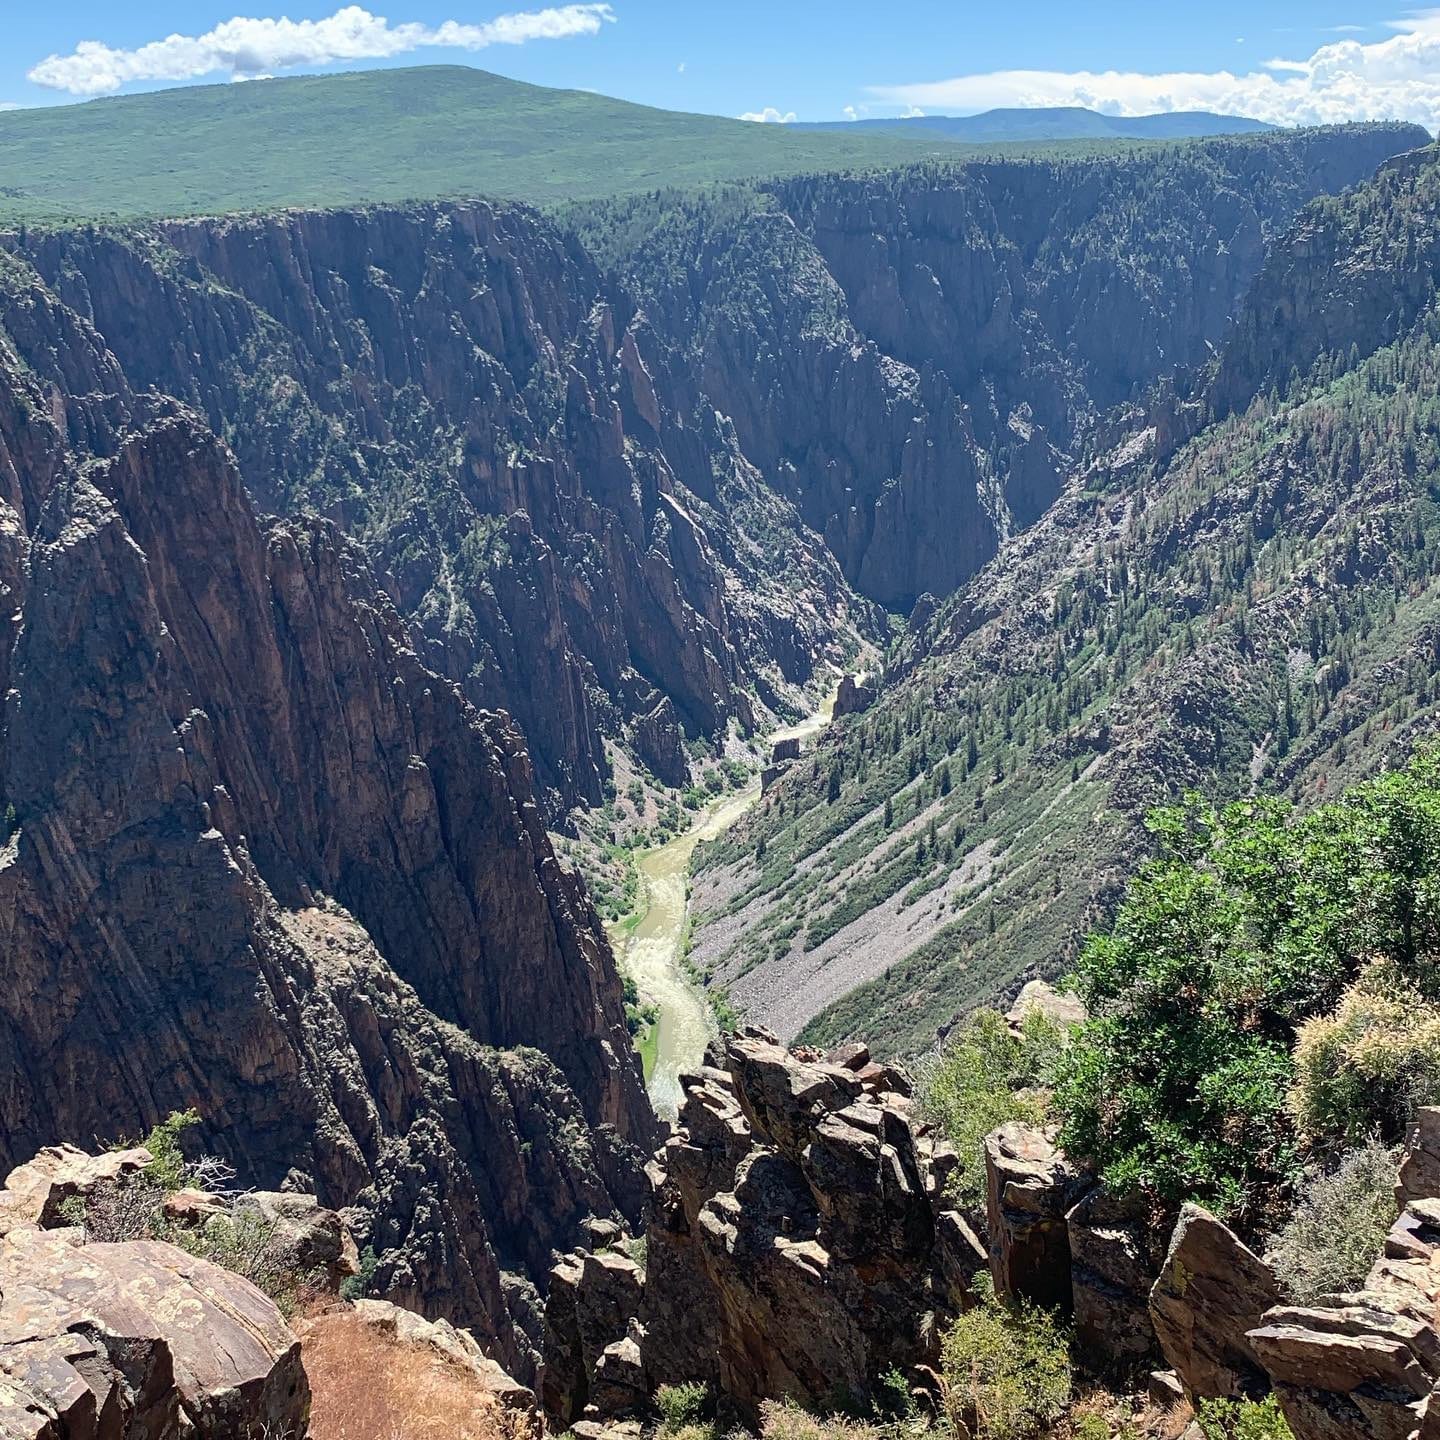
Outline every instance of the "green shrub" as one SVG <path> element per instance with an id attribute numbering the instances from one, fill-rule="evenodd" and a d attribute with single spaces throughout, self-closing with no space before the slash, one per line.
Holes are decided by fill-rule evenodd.
<path id="1" fill-rule="evenodd" d="M 661 1386 L 655 1396 L 656 1405 L 662 1418 L 661 1433 L 669 1435 L 687 1428 L 699 1425 L 713 1417 L 714 1409 L 713 1397 L 708 1387 L 700 1382 L 688 1382 L 680 1384 Z"/>
<path id="2" fill-rule="evenodd" d="M 892 1366 L 880 1375 L 875 1385 L 873 1407 L 875 1415 L 882 1420 L 907 1420 L 915 1418 L 916 1405 L 907 1379 L 903 1372 Z"/>
<path id="3" fill-rule="evenodd" d="M 379 1262 L 377 1254 L 373 1247 L 368 1245 L 359 1253 L 359 1273 L 344 1277 L 339 1288 L 339 1295 L 342 1300 L 351 1301 L 364 1298 L 369 1294 Z"/>
<path id="4" fill-rule="evenodd" d="M 1195 798 L 1150 817 L 1160 852 L 1133 880 L 1110 931 L 1091 937 L 1077 965 L 1077 984 L 1092 1017 L 1065 1051 L 1056 1102 L 1066 1117 L 1061 1140 L 1071 1154 L 1096 1164 L 1119 1192 L 1143 1192 L 1166 1209 L 1197 1198 L 1252 1234 L 1283 1214 L 1287 1195 L 1300 1175 L 1301 1137 L 1285 1100 L 1292 1078 L 1291 1052 L 1299 1024 L 1333 1009 L 1365 965 L 1379 959 L 1430 1002 L 1440 996 L 1440 754 L 1430 750 L 1399 772 L 1387 774 L 1300 818 L 1283 800 L 1251 800 L 1216 809 Z"/>
<path id="5" fill-rule="evenodd" d="M 1072 1375 L 1065 1334 L 1050 1314 L 1023 1304 L 1011 1309 L 990 1294 L 975 1309 L 960 1317 L 943 1338 L 942 1359 L 946 1411 L 954 1432 L 965 1440 L 1025 1440 L 1052 1425 L 1068 1406 L 1072 1392 Z"/>
<path id="6" fill-rule="evenodd" d="M 1112 1440 L 1112 1426 L 1104 1416 L 1094 1411 L 1087 1411 L 1079 1414 L 1073 1414 L 1068 1421 L 1068 1430 L 1069 1440 Z M 1132 1433 L 1130 1427 L 1126 1426 L 1121 1433 L 1126 1434 Z"/>
<path id="7" fill-rule="evenodd" d="M 1396 1217 L 1395 1184 L 1399 1151 L 1374 1140 L 1345 1156 L 1334 1170 L 1313 1180 L 1303 1192 L 1290 1219 L 1275 1238 L 1271 1258 L 1276 1273 L 1291 1296 L 1303 1305 L 1315 1302 L 1320 1296 L 1358 1289 L 1381 1251 L 1387 1234 Z"/>
<path id="8" fill-rule="evenodd" d="M 1292 1433 L 1273 1394 L 1258 1402 L 1213 1399 L 1202 1401 L 1199 1408 L 1198 1421 L 1205 1440 L 1293 1440 Z"/>
<path id="9" fill-rule="evenodd" d="M 1295 1082 L 1290 1095 L 1291 1110 L 1303 1132 L 1313 1141 L 1357 1144 L 1373 1132 L 1393 1141 L 1402 1138 L 1416 1109 L 1440 1098 L 1440 1006 L 1426 1000 L 1418 988 L 1398 974 L 1393 963 L 1381 963 L 1369 968 L 1343 996 L 1333 1013 L 1306 1021 L 1300 1028 L 1294 1053 Z"/>
<path id="10" fill-rule="evenodd" d="M 968 1016 L 942 1051 L 922 1064 L 917 1086 L 917 1100 L 921 1113 L 955 1148 L 959 1161 L 951 1189 L 956 1200 L 978 1210 L 985 1201 L 984 1137 L 998 1126 L 1014 1119 L 1038 1125 L 1046 1118 L 1046 1095 L 1033 1087 L 1048 1079 L 1056 1042 L 1050 1032 L 1057 1028 L 1039 1016 L 1026 1022 L 1024 1039 L 1013 1034 L 1000 1014 L 985 1009 Z"/>
<path id="11" fill-rule="evenodd" d="M 146 1180 L 158 1189 L 171 1194 L 192 1183 L 191 1169 L 184 1156 L 180 1143 L 180 1135 L 201 1123 L 201 1116 L 194 1110 L 171 1112 L 166 1120 L 155 1126 L 139 1144 L 150 1152 L 152 1160 L 143 1172 Z M 115 1148 L 129 1148 L 130 1142 L 120 1142 Z"/>

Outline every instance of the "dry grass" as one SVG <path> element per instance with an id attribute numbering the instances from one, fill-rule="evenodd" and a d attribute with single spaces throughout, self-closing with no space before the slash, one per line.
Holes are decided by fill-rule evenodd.
<path id="1" fill-rule="evenodd" d="M 520 1429 L 483 1386 L 444 1356 L 383 1336 L 350 1313 L 339 1310 L 319 1317 L 303 1325 L 302 1352 L 312 1392 L 310 1440 L 492 1440 L 515 1440 Z"/>

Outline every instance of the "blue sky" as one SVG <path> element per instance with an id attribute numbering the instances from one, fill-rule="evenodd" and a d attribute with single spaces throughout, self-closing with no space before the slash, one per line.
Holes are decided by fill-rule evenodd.
<path id="1" fill-rule="evenodd" d="M 1396 116 L 1440 127 L 1440 9 L 1413 11 L 1369 0 L 1212 0 L 1202 5 L 1171 6 L 1148 0 L 1030 0 L 1008 5 L 947 0 L 617 0 L 607 4 L 477 4 L 462 0 L 370 0 L 370 4 L 187 0 L 73 0 L 34 4 L 10 0 L 0 72 L 0 104 L 28 106 L 191 83 L 380 65 L 459 61 L 541 84 L 589 88 L 648 104 L 734 116 L 827 119 L 923 111 L 964 113 L 995 105 L 1085 103 L 1119 114 L 1203 107 L 1291 123 Z"/>

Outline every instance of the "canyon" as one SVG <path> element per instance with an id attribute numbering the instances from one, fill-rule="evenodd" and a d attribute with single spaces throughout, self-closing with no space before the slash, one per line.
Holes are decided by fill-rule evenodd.
<path id="1" fill-rule="evenodd" d="M 841 1373 L 857 1394 L 934 1346 L 910 1327 L 962 1314 L 985 1258 L 974 1224 L 945 1198 L 950 1162 L 889 1060 L 924 1053 L 969 1012 L 1067 964 L 1144 854 L 1142 812 L 1195 783 L 1269 784 L 1315 801 L 1433 729 L 1433 545 L 1416 509 L 1434 439 L 1426 392 L 1436 254 L 1435 147 L 1417 126 L 1377 124 L 1065 155 L 1000 156 L 577 201 L 546 213 L 486 198 L 98 223 L 23 219 L 0 227 L 0 946 L 0 1170 L 60 1142 L 123 1141 L 193 1108 L 197 1145 L 267 1192 L 314 1196 L 367 1254 L 370 1297 L 461 1327 L 524 1386 L 569 1371 L 551 1410 L 581 1424 L 604 1356 L 616 1388 L 700 1380 L 724 1391 L 752 1423 L 770 1396 Z M 633 777 L 644 807 L 675 799 L 713 766 L 761 767 L 759 744 L 812 711 L 831 681 L 885 658 L 761 796 L 753 778 L 694 859 L 695 962 L 763 1030 L 715 1043 L 696 991 L 686 1049 L 665 1056 L 665 1098 L 685 1129 L 658 1120 L 632 1042 L 620 969 L 576 837 L 619 852 L 617 775 Z M 649 1237 L 648 1274 L 628 1320 L 675 1345 L 690 1299 L 725 1317 L 703 1357 L 608 1333 L 598 1351 L 573 1315 L 596 1232 Z M 791 1321 L 770 1285 L 826 1319 L 813 1348 L 762 1356 L 764 1334 Z M 686 924 L 687 848 L 664 879 L 666 965 Z M 1337 442 L 1332 387 L 1379 397 Z"/>

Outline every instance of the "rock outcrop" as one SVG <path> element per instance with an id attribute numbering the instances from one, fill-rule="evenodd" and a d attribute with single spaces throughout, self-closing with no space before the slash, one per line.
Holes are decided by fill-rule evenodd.
<path id="1" fill-rule="evenodd" d="M 247 1440 L 262 1434 L 303 1435 L 308 1417 L 309 1391 L 297 1341 L 272 1302 L 247 1281 L 172 1246 L 159 1242 L 77 1245 L 64 1233 L 18 1229 L 0 1241 L 0 1431 L 15 1440 L 82 1440 L 109 1435 L 121 1440 Z"/>
<path id="2" fill-rule="evenodd" d="M 990 1134 L 985 1141 L 987 1204 L 991 1269 L 997 1294 L 1006 1299 L 1022 1299 L 1049 1309 L 1072 1309 L 1071 1246 L 1067 1217 L 1092 1181 L 1069 1162 L 1042 1131 L 1020 1122 L 1010 1122 Z"/>
<path id="3" fill-rule="evenodd" d="M 791 1054 L 762 1032 L 742 1032 L 711 1057 L 716 1062 L 685 1078 L 679 1128 L 650 1166 L 654 1191 L 645 1238 L 646 1268 L 637 1303 L 627 1262 L 608 1257 L 574 1256 L 557 1267 L 547 1318 L 545 1405 L 553 1424 L 569 1424 L 578 1413 L 595 1420 L 629 1407 L 662 1384 L 685 1380 L 709 1384 L 752 1419 L 762 1400 L 787 1396 L 809 1405 L 834 1404 L 838 1395 L 865 1402 L 880 1376 L 894 1366 L 907 1373 L 936 1358 L 941 1319 L 968 1309 L 985 1252 L 962 1218 L 948 1208 L 937 1175 L 946 1172 L 948 1155 L 910 1115 L 908 1103 L 860 1046 L 833 1061 L 817 1054 Z M 605 1326 L 589 1334 L 586 1325 L 599 1317 Z"/>
<path id="4" fill-rule="evenodd" d="M 67 1201 L 86 1201 L 97 1189 L 126 1182 L 152 1162 L 152 1155 L 141 1146 L 92 1155 L 68 1143 L 42 1148 L 30 1161 L 11 1170 L 0 1190 L 0 1235 L 22 1227 L 48 1229 L 67 1223 L 64 1211 Z"/>
<path id="5" fill-rule="evenodd" d="M 1413 1200 L 1440 1197 L 1440 1107 L 1422 1107 L 1418 1111 L 1408 1135 L 1398 1174 L 1396 1191 L 1397 1205 L 1402 1210 Z"/>
<path id="6" fill-rule="evenodd" d="M 143 1133 L 177 1109 L 201 1113 L 196 1141 L 269 1190 L 297 1175 L 376 1252 L 375 1284 L 385 1297 L 472 1327 L 519 1374 L 531 1369 L 542 1285 L 554 1252 L 574 1244 L 585 1215 L 637 1215 L 654 1124 L 629 1039 L 613 956 L 580 882 L 553 854 L 522 743 L 509 719 L 475 710 L 456 686 L 423 663 L 409 629 L 357 547 L 327 521 L 262 521 L 225 450 L 192 412 L 129 392 L 92 328 L 72 316 L 67 331 L 44 287 L 22 280 L 25 303 L 7 291 L 5 333 L 24 335 L 39 363 L 26 370 L 0 345 L 0 451 L 28 458 L 13 470 L 24 531 L 24 602 L 9 659 L 0 789 L 16 828 L 0 848 L 0 941 L 9 967 L 0 1005 L 0 1069 L 27 1082 L 0 1091 L 0 1164 L 14 1165 L 63 1137 Z M 36 348 L 66 335 L 64 352 Z"/>
<path id="7" fill-rule="evenodd" d="M 1066 1215 L 1074 1332 L 1077 1348 L 1089 1364 L 1096 1370 L 1127 1373 L 1154 1357 L 1158 1346 L 1149 1307 L 1150 1296 L 1159 1267 L 1147 1211 L 1139 1200 L 1115 1198 L 1102 1184 L 1091 1188 Z"/>
<path id="8" fill-rule="evenodd" d="M 364 1324 L 404 1345 L 416 1347 L 440 1356 L 474 1378 L 479 1388 L 494 1398 L 501 1409 L 520 1419 L 521 1433 L 536 1433 L 539 1427 L 539 1412 L 534 1391 L 516 1381 L 485 1353 L 470 1333 L 443 1320 L 430 1321 L 413 1312 L 382 1301 L 362 1299 L 353 1303 L 352 1312 Z"/>
<path id="9" fill-rule="evenodd" d="M 1414 1198 L 1394 1225 L 1361 1290 L 1324 1299 L 1308 1307 L 1281 1305 L 1269 1310 L 1248 1338 L 1269 1375 L 1296 1440 L 1334 1440 L 1341 1436 L 1367 1440 L 1406 1440 L 1432 1405 L 1430 1398 L 1440 1380 L 1440 1338 L 1434 1326 L 1440 1301 L 1440 1198 Z M 1409 1185 L 1419 1186 L 1422 1168 L 1407 1162 Z"/>
<path id="10" fill-rule="evenodd" d="M 1150 1296 L 1150 1314 L 1160 1346 L 1190 1399 L 1256 1397 L 1269 1390 L 1269 1380 L 1250 1334 L 1280 1298 L 1278 1283 L 1267 1265 L 1241 1242 L 1228 1227 L 1200 1206 L 1186 1205 L 1175 1228 L 1165 1260 Z"/>

